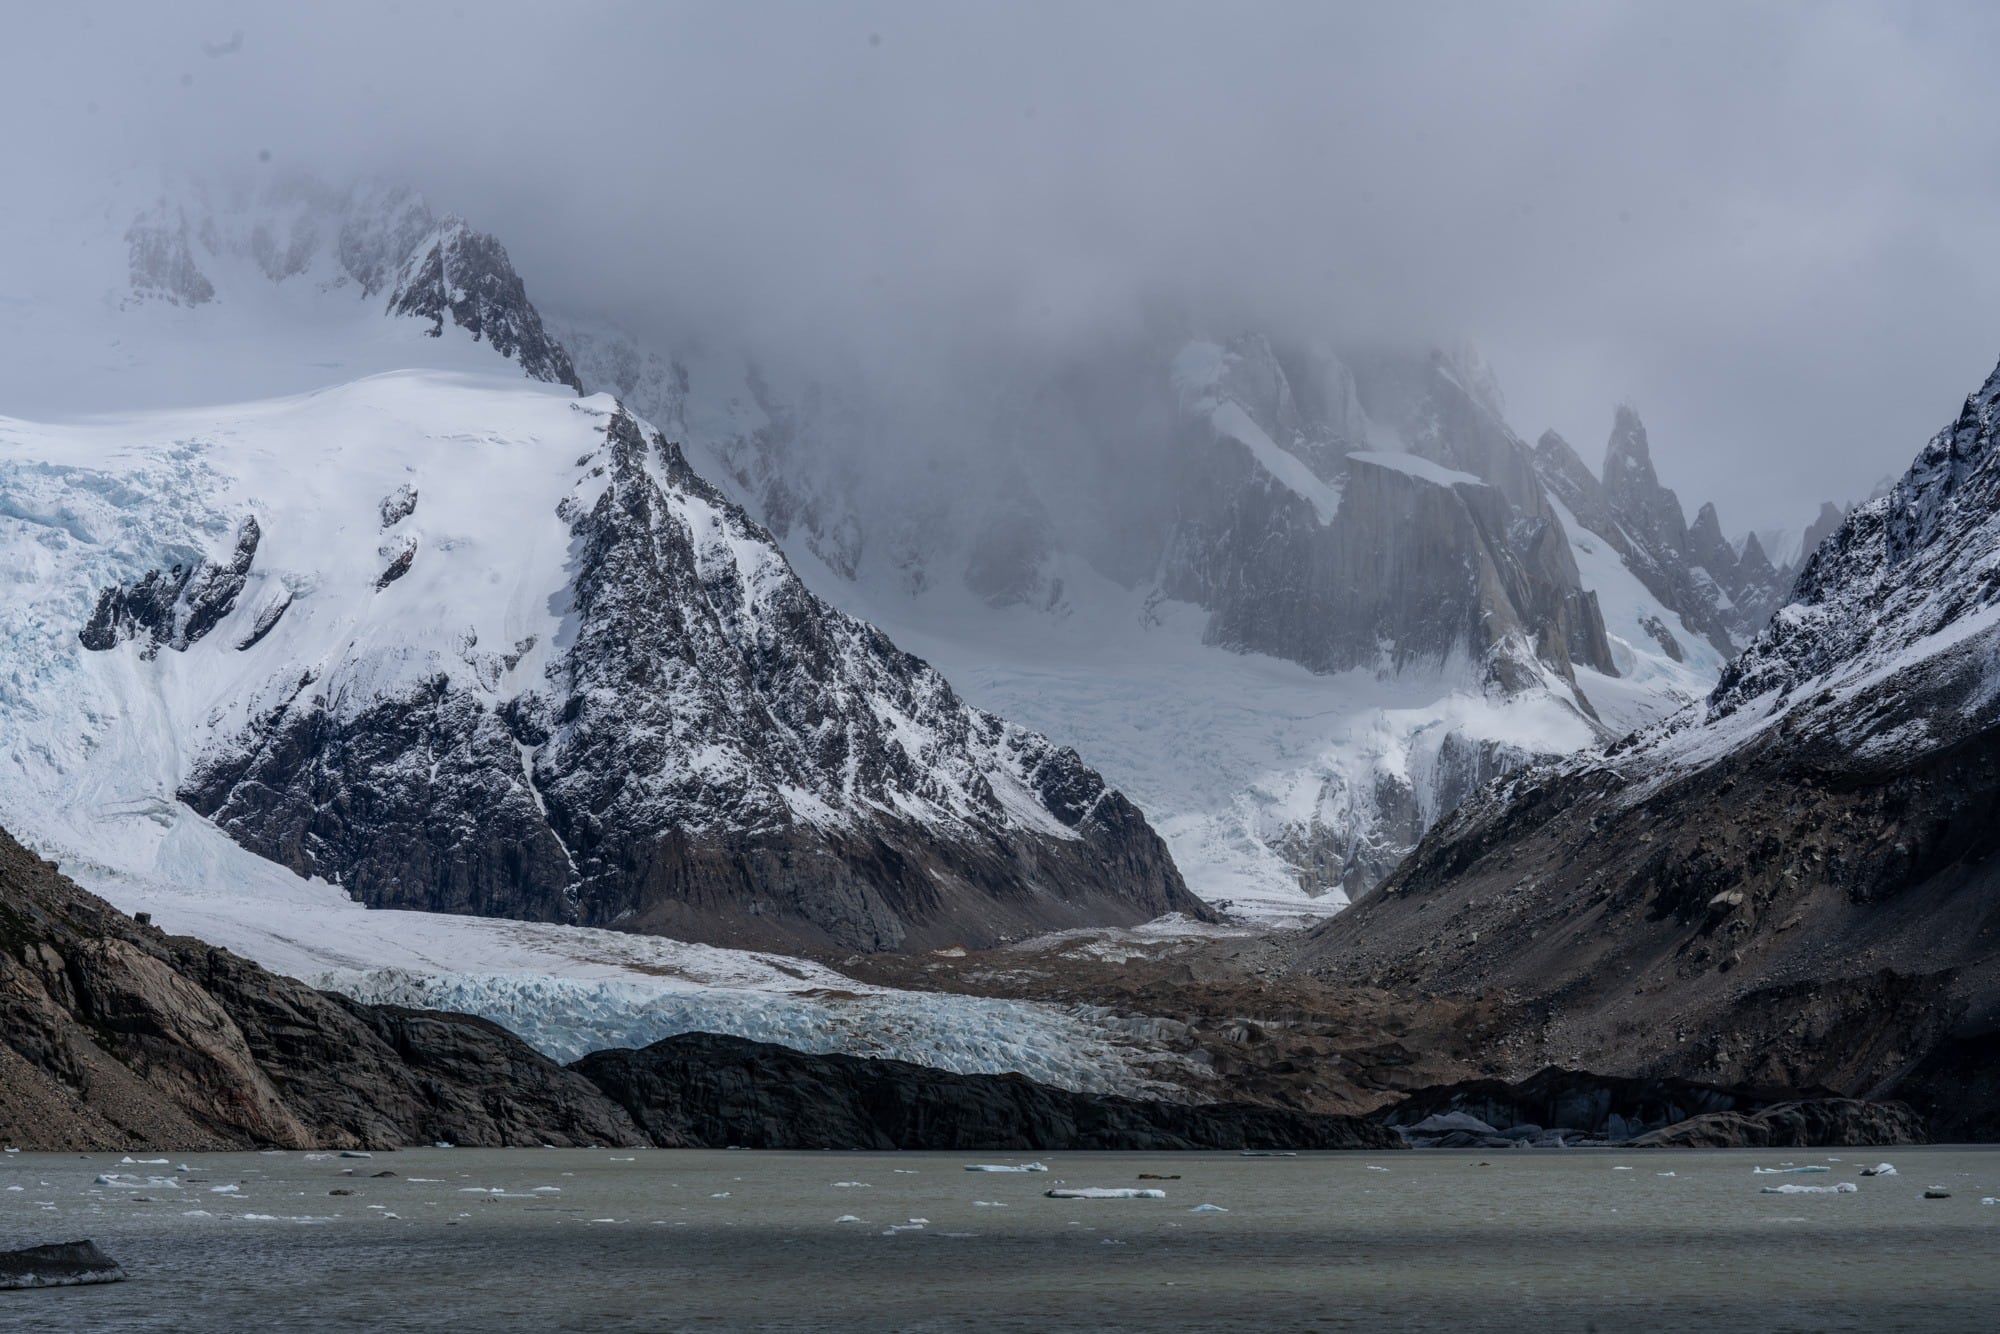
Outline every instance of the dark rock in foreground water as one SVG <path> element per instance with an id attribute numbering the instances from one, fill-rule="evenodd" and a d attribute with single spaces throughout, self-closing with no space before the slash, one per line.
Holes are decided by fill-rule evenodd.
<path id="1" fill-rule="evenodd" d="M 0 1253 L 0 1289 L 43 1287 L 115 1282 L 127 1277 L 122 1268 L 90 1240 L 51 1244 Z"/>
<path id="2" fill-rule="evenodd" d="M 712 1034 L 687 1034 L 641 1049 L 592 1052 L 570 1067 L 601 1087 L 661 1146 L 791 1149 L 998 1151 L 1239 1149 L 1395 1149 L 1404 1147 L 1394 1131 L 1366 1120 L 1243 1104 L 1189 1105 L 1065 1091 L 1016 1075 L 963 1075 L 893 1060 L 801 1053 L 787 1048 Z"/>

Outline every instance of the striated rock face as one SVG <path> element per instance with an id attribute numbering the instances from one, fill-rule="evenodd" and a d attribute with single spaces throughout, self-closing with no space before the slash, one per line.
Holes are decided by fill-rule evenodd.
<path id="1" fill-rule="evenodd" d="M 1175 362 L 1191 464 L 1162 570 L 1161 590 L 1210 609 L 1209 639 L 1227 647 L 1273 654 L 1326 673 L 1360 667 L 1399 671 L 1461 659 L 1483 664 L 1490 684 L 1512 692 L 1540 683 L 1545 674 L 1573 683 L 1573 661 L 1615 673 L 1594 595 L 1583 589 L 1567 540 L 1536 479 L 1528 451 L 1442 361 L 1382 360 L 1357 380 L 1337 381 L 1349 398 L 1305 415 L 1276 352 L 1260 337 L 1187 347 Z M 1372 386 L 1372 410 L 1402 422 L 1407 451 L 1373 451 L 1338 432 L 1362 414 Z"/>
<path id="2" fill-rule="evenodd" d="M 1688 524 L 1676 493 L 1659 483 L 1645 429 L 1633 408 L 1620 407 L 1609 442 L 1601 484 L 1561 436 L 1546 431 L 1535 449 L 1536 470 L 1549 490 L 1588 531 L 1603 539 L 1656 599 L 1727 658 L 1757 635 L 1786 599 L 1799 566 L 1776 567 L 1754 534 L 1739 549 L 1726 537 L 1716 505 L 1706 502 Z M 1806 547 L 1807 554 L 1844 514 L 1831 504 L 1824 506 Z M 1678 662 L 1682 648 L 1663 624 L 1654 635 Z"/>
<path id="3" fill-rule="evenodd" d="M 0 833 L 0 1139 L 32 1149 L 383 1148 L 445 1140 L 467 1146 L 626 1144 L 643 1142 L 627 1118 L 587 1082 L 557 1066 L 496 1025 L 466 1016 L 363 1006 L 269 973 L 222 950 L 139 926 Z"/>
<path id="4" fill-rule="evenodd" d="M 1991 1084 L 1992 1036 L 2000 1030 L 2000 932 L 1993 870 L 2000 847 L 2000 401 L 1998 371 L 1886 496 L 1857 508 L 1806 564 L 1789 604 L 1727 671 L 1709 701 L 1614 746 L 1607 756 L 1533 771 L 1488 790 L 1437 828 L 1379 893 L 1314 934 L 1300 965 L 1327 976 L 1354 974 L 1405 985 L 1512 991 L 1533 1010 L 1512 1059 L 1553 1048 L 1603 1070 L 1902 1098 L 1920 1109 L 1941 1137 L 1990 1132 L 1978 1098 Z"/>
<path id="5" fill-rule="evenodd" d="M 781 1047 L 709 1034 L 688 1034 L 643 1049 L 594 1052 L 569 1068 L 588 1077 L 629 1111 L 657 1144 L 720 1148 L 1046 1152 L 1061 1150 L 1109 1150 L 1401 1148 L 1395 1133 L 1362 1118 L 1305 1113 L 1245 1104 L 1207 1105 L 1151 1102 L 1053 1089 L 1019 1076 L 959 1075 L 893 1060 L 805 1054 Z"/>
<path id="6" fill-rule="evenodd" d="M 1704 509 L 1710 520 L 1688 529 L 1675 493 L 1657 482 L 1644 426 L 1631 408 L 1620 408 L 1607 452 L 1605 479 L 1601 484 L 1569 444 L 1554 432 L 1545 432 L 1535 448 L 1536 473 L 1581 526 L 1605 541 L 1659 603 L 1727 656 L 1735 651 L 1731 597 L 1726 581 L 1734 578 L 1734 554 L 1730 553 L 1729 572 L 1721 577 L 1702 565 L 1696 549 L 1729 551 L 1711 507 Z M 1680 660 L 1686 650 L 1665 624 L 1647 628 L 1669 657 Z"/>
<path id="7" fill-rule="evenodd" d="M 1143 816 L 1068 749 L 964 704 L 935 670 L 811 595 L 764 532 L 691 470 L 678 448 L 621 410 L 612 412 L 568 495 L 549 498 L 569 530 L 560 644 L 547 646 L 540 677 L 501 688 L 535 642 L 386 687 L 319 686 L 309 664 L 273 684 L 270 704 L 208 750 L 183 783 L 179 796 L 249 849 L 307 874 L 330 877 L 368 904 L 609 925 L 724 943 L 875 950 L 986 943 L 1059 927 L 1136 923 L 1174 910 L 1207 920 Z"/>
<path id="8" fill-rule="evenodd" d="M 546 331 L 504 249 L 494 237 L 474 230 L 458 219 L 450 218 L 419 243 L 402 264 L 388 302 L 389 314 L 431 320 L 433 336 L 441 334 L 446 319 L 523 367 L 530 378 L 567 385 L 581 393 L 581 383 L 567 353 Z"/>

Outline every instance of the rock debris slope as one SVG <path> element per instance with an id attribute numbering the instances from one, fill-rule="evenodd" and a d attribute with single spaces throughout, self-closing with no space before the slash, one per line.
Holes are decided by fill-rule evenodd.
<path id="1" fill-rule="evenodd" d="M 1506 989 L 1531 1002 L 1540 1019 L 1513 1039 L 1522 1062 L 1553 1054 L 1600 1070 L 1904 1097 L 1945 1137 L 2000 1134 L 1992 1109 L 2000 1044 L 2000 724 L 2000 371 L 1994 374 L 1886 495 L 1857 507 L 1809 559 L 1786 605 L 1729 668 L 1708 701 L 1614 746 L 1607 755 L 1534 770 L 1493 788 L 1441 824 L 1379 893 L 1308 940 L 1300 967 L 1454 990 Z"/>

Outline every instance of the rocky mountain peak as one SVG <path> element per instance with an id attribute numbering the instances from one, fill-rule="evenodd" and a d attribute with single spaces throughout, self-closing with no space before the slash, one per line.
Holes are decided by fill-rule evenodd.
<path id="1" fill-rule="evenodd" d="M 1686 520 L 1676 493 L 1660 484 L 1651 456 L 1647 432 L 1634 407 L 1619 405 L 1607 445 L 1602 484 L 1616 516 L 1634 535 L 1662 554 L 1683 555 L 1687 548 Z"/>
<path id="2" fill-rule="evenodd" d="M 1849 677 L 1874 665 L 1907 673 L 1926 659 L 1947 662 L 1962 681 L 1951 691 L 1938 689 L 1936 668 L 1926 668 L 1937 696 L 1916 736 L 1937 736 L 1956 729 L 1951 714 L 1985 708 L 1993 694 L 1990 665 L 1968 660 L 1954 645 L 1973 639 L 1968 627 L 1984 625 L 2000 600 L 2000 387 L 2000 369 L 1964 405 L 1956 420 L 1932 439 L 1888 495 L 1857 507 L 1811 552 L 1784 609 L 1722 677 L 1711 700 L 1711 716 L 1725 716 L 1766 693 L 1786 698 L 1801 686 L 1836 672 Z M 1822 509 L 1822 519 L 1839 511 L 1830 505 Z"/>
<path id="3" fill-rule="evenodd" d="M 1776 583 L 1779 578 L 1779 571 L 1769 558 L 1756 534 L 1752 533 L 1746 539 L 1740 553 L 1736 558 L 1740 581 L 1743 585 Z"/>
<path id="4" fill-rule="evenodd" d="M 401 266 L 387 306 L 389 313 L 431 320 L 433 337 L 442 334 L 445 318 L 507 357 L 518 361 L 530 378 L 568 385 L 580 394 L 583 388 L 567 353 L 547 332 L 506 252 L 496 237 L 472 229 L 461 218 L 449 217 L 419 242 Z"/>
<path id="5" fill-rule="evenodd" d="M 1715 504 L 1703 503 L 1688 534 L 1688 558 L 1703 568 L 1733 597 L 1739 582 L 1739 557 L 1724 534 Z"/>

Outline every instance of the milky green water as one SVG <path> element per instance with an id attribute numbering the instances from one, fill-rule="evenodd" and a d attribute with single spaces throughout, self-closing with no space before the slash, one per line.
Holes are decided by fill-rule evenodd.
<path id="1" fill-rule="evenodd" d="M 971 1174 L 968 1155 L 622 1151 L 409 1151 L 357 1159 L 298 1154 L 175 1155 L 167 1165 L 119 1164 L 119 1155 L 0 1157 L 0 1247 L 92 1237 L 129 1269 L 126 1284 L 0 1294 L 0 1328 L 68 1330 L 763 1330 L 1372 1329 L 1401 1330 L 2000 1330 L 2000 1204 L 2000 1150 L 1909 1149 L 1839 1153 L 1545 1151 L 1312 1155 L 1266 1159 L 1217 1154 L 1054 1154 L 1047 1174 Z M 1165 1200 L 1062 1201 L 1041 1195 L 1054 1184 L 1165 1189 Z M 1763 1196 L 1760 1185 L 1857 1181 L 1853 1195 Z M 1822 1174 L 1755 1177 L 1752 1165 L 1825 1164 Z M 165 1177 L 180 1184 L 93 1184 L 104 1172 Z M 1859 1179 L 1858 1167 L 1886 1158 L 1901 1170 L 1895 1178 Z M 1954 1192 L 1948 1201 L 1920 1198 L 1934 1184 Z"/>

